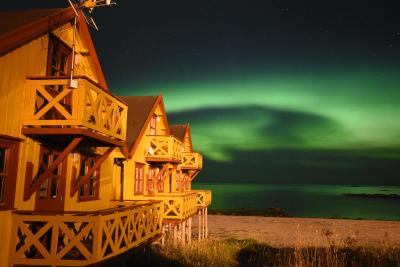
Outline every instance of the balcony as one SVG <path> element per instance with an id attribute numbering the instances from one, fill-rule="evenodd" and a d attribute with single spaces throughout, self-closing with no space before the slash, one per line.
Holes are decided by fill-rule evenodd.
<path id="1" fill-rule="evenodd" d="M 120 146 L 126 138 L 127 105 L 115 97 L 109 92 L 100 88 L 92 81 L 84 77 L 75 78 L 78 82 L 78 88 L 72 89 L 68 87 L 69 79 L 64 77 L 30 77 L 26 82 L 25 89 L 27 93 L 26 109 L 23 122 L 22 133 L 35 138 L 53 142 L 62 141 L 67 141 L 62 139 L 79 135 L 83 135 L 87 137 L 86 139 L 95 144 L 100 142 L 106 146 Z"/>
<path id="2" fill-rule="evenodd" d="M 196 193 L 197 197 L 197 207 L 201 208 L 206 207 L 207 207 L 211 204 L 212 200 L 212 191 L 210 190 L 192 190 Z"/>
<path id="3" fill-rule="evenodd" d="M 13 265 L 68 266 L 83 266 L 96 263 L 115 256 L 160 236 L 162 232 L 162 223 L 163 203 L 153 203 L 133 205 L 106 210 L 94 213 L 83 213 L 52 215 L 43 215 L 18 212 L 12 214 L 13 220 L 10 261 Z"/>
<path id="4" fill-rule="evenodd" d="M 146 156 L 146 162 L 171 162 L 178 163 L 182 162 L 182 147 L 183 143 L 173 136 L 157 135 L 156 136 L 152 135 L 148 135 L 147 137 L 149 141 L 149 145 L 148 150 Z"/>
<path id="5" fill-rule="evenodd" d="M 136 196 L 134 200 L 145 200 L 143 199 L 149 200 L 162 201 L 164 205 L 163 214 L 163 220 L 175 220 L 180 221 L 185 220 L 195 214 L 197 210 L 197 194 L 192 192 L 185 192 L 183 193 L 168 193 L 158 194 L 154 196 Z"/>
<path id="6" fill-rule="evenodd" d="M 197 170 L 201 170 L 202 168 L 203 159 L 201 154 L 200 153 L 192 152 L 183 152 L 183 160 L 181 165 L 181 169 Z"/>

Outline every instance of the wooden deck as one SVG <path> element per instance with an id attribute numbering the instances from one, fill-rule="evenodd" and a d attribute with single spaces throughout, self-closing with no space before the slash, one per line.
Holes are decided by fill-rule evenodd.
<path id="1" fill-rule="evenodd" d="M 126 133 L 127 105 L 106 91 L 97 86 L 95 83 L 86 78 L 77 78 L 78 84 L 78 88 L 72 89 L 68 87 L 69 79 L 63 78 L 35 77 L 27 80 L 25 85 L 25 89 L 29 95 L 23 123 L 23 127 L 60 128 L 79 128 L 88 129 L 102 135 L 119 140 L 126 140 Z"/>
<path id="2" fill-rule="evenodd" d="M 147 136 L 149 143 L 148 150 L 146 156 L 146 162 L 167 162 L 182 163 L 182 149 L 183 143 L 173 136 L 161 135 L 149 135 Z"/>
<path id="3" fill-rule="evenodd" d="M 212 191 L 210 190 L 191 190 L 196 193 L 197 198 L 197 207 L 200 208 L 208 207 L 211 203 L 212 201 Z"/>
<path id="4" fill-rule="evenodd" d="M 135 200 L 149 200 L 162 201 L 164 205 L 163 212 L 163 219 L 166 220 L 182 221 L 196 214 L 197 208 L 197 193 L 191 192 L 175 193 L 168 193 L 158 194 L 154 196 L 139 196 L 135 197 Z"/>
<path id="5" fill-rule="evenodd" d="M 181 169 L 197 170 L 201 170 L 202 169 L 203 159 L 201 154 L 196 152 L 183 152 L 183 160 L 181 165 Z"/>

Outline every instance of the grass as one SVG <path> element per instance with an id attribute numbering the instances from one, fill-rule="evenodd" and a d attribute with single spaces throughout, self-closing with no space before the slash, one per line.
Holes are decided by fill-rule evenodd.
<path id="1" fill-rule="evenodd" d="M 348 240 L 340 245 L 331 244 L 330 246 L 320 247 L 303 247 L 298 244 L 293 247 L 272 247 L 267 244 L 258 242 L 252 239 L 240 240 L 230 238 L 222 240 L 212 239 L 204 241 L 194 241 L 191 245 L 181 246 L 177 246 L 172 243 L 168 243 L 162 248 L 158 245 L 151 245 L 137 249 L 115 262 L 109 262 L 104 266 L 152 266 L 175 267 L 198 266 L 246 266 L 285 266 L 312 267 L 316 266 L 327 267 L 370 267 L 374 266 L 383 267 L 400 266 L 400 248 L 383 243 L 379 246 L 357 246 L 354 240 Z"/>

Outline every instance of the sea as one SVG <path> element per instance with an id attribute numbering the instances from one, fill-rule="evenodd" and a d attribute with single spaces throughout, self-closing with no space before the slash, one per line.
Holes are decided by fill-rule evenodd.
<path id="1" fill-rule="evenodd" d="M 192 189 L 208 189 L 212 190 L 212 204 L 209 209 L 214 211 L 225 210 L 249 210 L 262 211 L 272 208 L 281 208 L 289 216 L 297 217 L 322 218 L 374 219 L 379 220 L 400 220 L 400 199 L 348 196 L 344 196 L 343 193 L 362 194 L 395 194 L 400 195 L 400 186 L 388 186 L 334 185 L 288 185 L 266 184 L 240 184 L 218 183 L 192 183 Z"/>

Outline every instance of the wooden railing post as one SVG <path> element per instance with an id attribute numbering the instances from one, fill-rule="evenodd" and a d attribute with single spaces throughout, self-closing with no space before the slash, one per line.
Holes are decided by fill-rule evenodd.
<path id="1" fill-rule="evenodd" d="M 93 262 L 97 262 L 97 261 L 101 260 L 102 256 L 101 254 L 102 250 L 102 239 L 103 217 L 100 215 L 91 218 L 94 222 L 93 243 Z"/>

